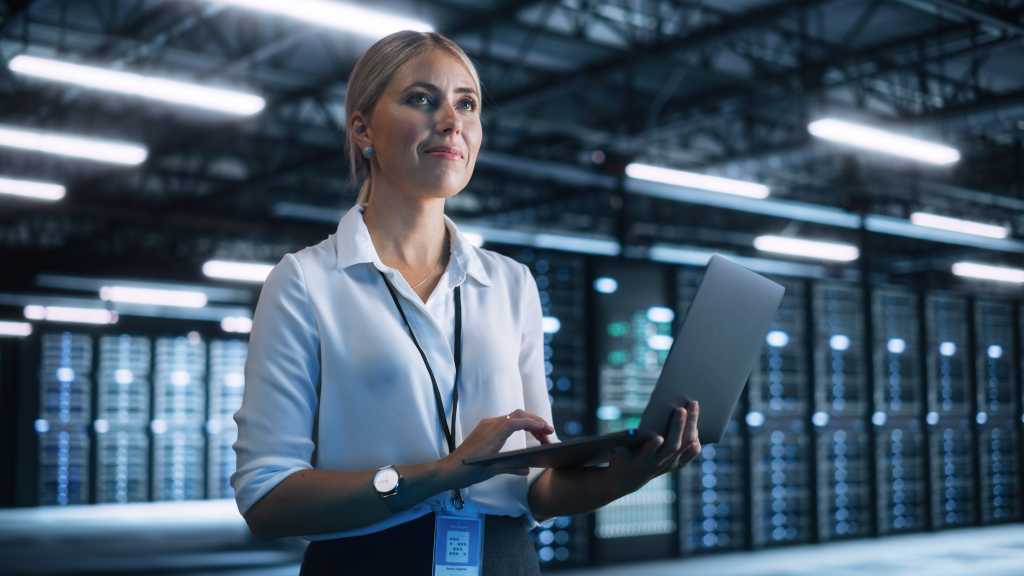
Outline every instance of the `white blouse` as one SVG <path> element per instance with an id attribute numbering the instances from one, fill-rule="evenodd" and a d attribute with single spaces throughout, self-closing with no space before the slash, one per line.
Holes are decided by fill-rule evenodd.
<path id="1" fill-rule="evenodd" d="M 372 469 L 391 464 L 415 464 L 442 459 L 449 451 L 440 427 L 431 380 L 378 270 L 384 273 L 395 288 L 410 323 L 434 371 L 450 419 L 454 372 L 454 288 L 462 285 L 463 349 L 456 443 L 461 443 L 481 419 L 524 409 L 552 423 L 544 363 L 541 307 L 536 283 L 527 267 L 509 258 L 471 245 L 446 216 L 445 220 L 452 239 L 448 266 L 425 305 L 398 271 L 382 264 L 363 220 L 361 205 L 346 212 L 335 233 L 320 243 L 284 257 L 264 283 L 254 317 L 246 364 L 244 400 L 234 419 L 238 423 L 237 468 L 231 479 L 240 512 L 244 513 L 286 477 L 311 466 L 313 414 L 317 407 L 316 385 L 321 384 L 317 468 L 341 470 Z M 463 490 L 463 498 L 484 513 L 511 516 L 529 515 L 527 489 L 543 470 L 533 469 L 528 477 L 502 474 Z M 414 507 L 363 529 L 307 536 L 311 541 L 377 532 L 437 510 L 448 493 L 441 493 Z M 502 448 L 511 450 L 539 444 L 533 436 L 520 430 Z"/>

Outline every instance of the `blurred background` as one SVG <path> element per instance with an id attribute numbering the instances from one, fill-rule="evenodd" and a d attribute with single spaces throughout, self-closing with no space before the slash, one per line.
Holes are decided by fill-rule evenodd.
<path id="1" fill-rule="evenodd" d="M 787 294 L 726 438 L 690 465 L 593 514 L 555 519 L 532 531 L 543 568 L 568 574 L 1023 574 L 1021 286 L 1024 280 L 1024 3 L 1020 0 L 476 0 L 343 2 L 304 0 L 7 0 L 0 4 L 0 441 L 0 573 L 297 574 L 302 541 L 254 541 L 238 514 L 228 482 L 251 315 L 262 280 L 281 256 L 327 237 L 355 198 L 343 152 L 346 80 L 358 56 L 375 40 L 398 29 L 433 29 L 454 38 L 474 59 L 484 84 L 484 145 L 470 186 L 447 204 L 447 211 L 479 244 L 529 265 L 542 293 L 549 391 L 560 438 L 613 431 L 636 423 L 711 253 L 722 253 L 785 284 Z"/>

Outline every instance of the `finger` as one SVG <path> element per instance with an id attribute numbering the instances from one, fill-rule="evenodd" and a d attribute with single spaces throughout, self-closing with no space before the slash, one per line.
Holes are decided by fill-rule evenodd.
<path id="1" fill-rule="evenodd" d="M 529 419 L 544 427 L 547 433 L 554 433 L 554 429 L 552 425 L 547 422 L 544 418 L 528 412 L 522 409 L 517 409 L 510 413 L 505 419 L 508 420 Z"/>
<path id="2" fill-rule="evenodd" d="M 551 440 L 549 438 L 549 434 L 538 433 L 536 432 L 532 432 L 533 436 L 543 445 L 551 444 Z"/>
<path id="3" fill-rule="evenodd" d="M 663 461 L 674 453 L 679 451 L 682 446 L 682 434 L 687 418 L 686 409 L 679 407 L 673 411 L 670 427 L 664 444 L 658 454 L 659 461 Z"/>
<path id="4" fill-rule="evenodd" d="M 513 418 L 504 419 L 503 437 L 507 438 L 516 432 L 522 430 L 529 432 L 539 439 L 538 435 L 545 436 L 555 431 L 548 424 L 543 421 L 539 422 L 530 418 Z"/>
<path id="5" fill-rule="evenodd" d="M 642 458 L 649 457 L 657 453 L 657 452 L 664 442 L 664 438 L 658 434 L 643 443 L 637 457 Z"/>
<path id="6" fill-rule="evenodd" d="M 698 441 L 698 423 L 700 411 L 699 404 L 697 401 L 691 401 L 689 409 L 689 416 L 683 440 L 686 444 Z"/>

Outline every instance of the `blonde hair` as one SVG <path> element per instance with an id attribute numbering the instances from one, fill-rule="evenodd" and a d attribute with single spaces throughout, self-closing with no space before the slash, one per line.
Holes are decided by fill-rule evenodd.
<path id="1" fill-rule="evenodd" d="M 474 65 L 464 51 L 453 40 L 433 32 L 401 31 L 385 37 L 373 44 L 357 61 L 348 79 L 345 108 L 347 130 L 354 113 L 358 112 L 369 120 L 373 109 L 394 75 L 406 62 L 433 49 L 443 50 L 460 61 L 467 69 L 475 82 L 477 90 L 481 92 L 481 83 Z M 357 203 L 364 204 L 369 201 L 371 185 L 371 161 L 362 156 L 362 152 L 354 141 L 353 134 L 349 133 L 345 139 L 352 180 L 359 188 Z"/>

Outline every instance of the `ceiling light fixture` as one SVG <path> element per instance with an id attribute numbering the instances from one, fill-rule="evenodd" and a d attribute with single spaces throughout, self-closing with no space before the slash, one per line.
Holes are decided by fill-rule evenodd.
<path id="1" fill-rule="evenodd" d="M 32 334 L 32 325 L 26 322 L 8 321 L 0 321 L 0 336 L 26 337 Z"/>
<path id="2" fill-rule="evenodd" d="M 325 26 L 376 38 L 380 38 L 401 30 L 412 30 L 426 32 L 433 31 L 433 27 L 428 23 L 413 19 L 395 16 L 382 12 L 340 2 L 317 0 L 213 0 L 220 3 L 288 17 L 321 26 Z"/>
<path id="3" fill-rule="evenodd" d="M 952 269 L 953 274 L 962 277 L 1017 284 L 1024 284 L 1024 269 L 990 265 L 974 262 L 963 261 L 953 264 Z"/>
<path id="4" fill-rule="evenodd" d="M 18 54 L 7 65 L 15 73 L 56 82 L 81 86 L 98 90 L 135 96 L 180 105 L 194 107 L 239 116 L 252 116 L 262 111 L 266 103 L 262 96 L 226 89 L 209 87 L 175 80 L 123 71 L 71 63 L 45 58 Z"/>
<path id="5" fill-rule="evenodd" d="M 103 308 L 89 308 L 58 306 L 26 305 L 23 311 L 24 315 L 27 319 L 54 322 L 82 323 L 87 324 L 115 324 L 119 318 L 116 312 Z"/>
<path id="6" fill-rule="evenodd" d="M 811 122 L 808 126 L 808 131 L 815 137 L 850 146 L 871 150 L 935 165 L 950 165 L 960 160 L 961 155 L 957 150 L 951 147 L 914 138 L 879 129 L 834 118 L 824 118 Z"/>
<path id="7" fill-rule="evenodd" d="M 259 283 L 264 282 L 274 266 L 270 264 L 251 262 L 247 262 L 220 260 L 209 260 L 203 264 L 202 271 L 205 276 L 212 278 L 236 281 Z"/>
<path id="8" fill-rule="evenodd" d="M 770 195 L 770 188 L 762 184 L 746 181 L 689 172 L 639 163 L 631 163 L 626 166 L 625 173 L 630 178 L 650 181 L 669 185 L 710 191 L 758 199 L 763 199 Z"/>
<path id="9" fill-rule="evenodd" d="M 1007 227 L 948 217 L 925 212 L 914 212 L 911 216 L 911 222 L 915 225 L 980 236 L 998 239 L 1008 238 L 1009 232 Z"/>
<path id="10" fill-rule="evenodd" d="M 800 257 L 842 262 L 850 262 L 859 258 L 859 249 L 855 246 L 850 244 L 808 240 L 795 238 L 769 235 L 764 235 L 755 238 L 754 245 L 758 250 Z"/>
<path id="11" fill-rule="evenodd" d="M 147 159 L 148 151 L 144 146 L 132 143 L 93 138 L 77 135 L 53 133 L 10 126 L 0 125 L 0 146 L 40 152 L 63 156 L 129 166 L 139 165 Z"/>
<path id="12" fill-rule="evenodd" d="M 99 292 L 101 300 L 125 303 L 183 307 L 188 308 L 203 308 L 207 303 L 206 293 L 195 291 L 157 289 L 126 286 L 105 286 L 100 288 Z"/>
<path id="13" fill-rule="evenodd" d="M 61 199 L 65 196 L 66 190 L 64 186 L 58 184 L 0 177 L 0 194 L 15 196 L 37 200 L 50 201 L 57 201 Z"/>

